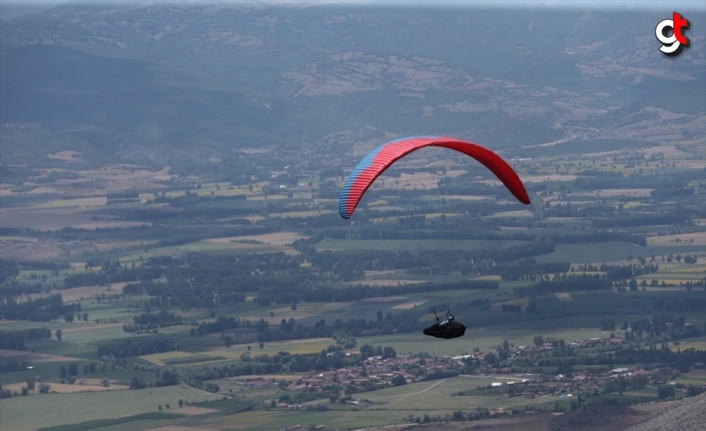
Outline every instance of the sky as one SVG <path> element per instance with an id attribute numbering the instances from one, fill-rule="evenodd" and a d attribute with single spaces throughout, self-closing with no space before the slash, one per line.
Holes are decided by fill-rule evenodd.
<path id="1" fill-rule="evenodd" d="M 216 2 L 237 3 L 308 4 L 388 4 L 411 5 L 423 3 L 428 4 L 463 5 L 470 6 L 479 5 L 483 6 L 496 5 L 515 7 L 578 7 L 582 8 L 599 7 L 603 8 L 676 9 L 681 8 L 706 10 L 706 2 L 702 0 L 156 0 L 155 3 L 212 3 Z M 32 4 L 57 5 L 71 2 L 66 0 L 0 0 L 0 4 Z M 133 2 L 145 3 L 150 1 L 142 0 L 72 0 L 81 3 L 110 3 Z"/>
<path id="2" fill-rule="evenodd" d="M 440 7 L 491 7 L 514 8 L 530 8 L 535 10 L 543 8 L 552 9 L 556 8 L 605 9 L 628 11 L 639 10 L 663 10 L 666 16 L 675 11 L 691 11 L 706 12 L 706 1 L 702 0 L 70 0 L 0 0 L 0 19 L 7 20 L 30 14 L 39 13 L 59 5 L 72 2 L 81 3 L 170 3 L 190 4 L 207 3 L 246 3 L 302 5 L 331 4 L 386 5 L 412 6 L 429 5 Z"/>

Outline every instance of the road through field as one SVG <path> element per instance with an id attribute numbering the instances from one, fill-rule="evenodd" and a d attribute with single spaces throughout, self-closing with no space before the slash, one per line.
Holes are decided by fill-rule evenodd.
<path id="1" fill-rule="evenodd" d="M 394 399 L 407 397 L 421 394 L 448 380 L 449 379 L 445 379 L 435 383 L 428 387 L 418 392 L 408 394 L 404 394 L 396 396 L 389 397 L 388 399 Z"/>

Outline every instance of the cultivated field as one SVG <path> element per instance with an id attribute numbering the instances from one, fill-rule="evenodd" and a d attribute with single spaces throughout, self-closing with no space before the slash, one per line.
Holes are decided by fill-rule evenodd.
<path id="1" fill-rule="evenodd" d="M 406 353 L 428 352 L 432 354 L 452 356 L 466 354 L 472 354 L 475 347 L 485 350 L 492 346 L 500 345 L 506 340 L 517 346 L 532 344 L 532 338 L 537 335 L 541 335 L 545 338 L 550 337 L 558 340 L 563 339 L 568 342 L 606 336 L 605 331 L 591 330 L 558 330 L 554 331 L 540 330 L 484 330 L 468 329 L 463 338 L 452 340 L 446 340 L 427 337 L 420 333 L 393 334 L 358 338 L 358 345 L 369 344 L 375 346 L 392 346 L 397 352 Z"/>
<path id="2" fill-rule="evenodd" d="M 315 245 L 318 250 L 372 250 L 405 251 L 436 250 L 475 250 L 500 249 L 522 244 L 522 241 L 515 241 L 463 240 L 352 240 L 326 239 Z"/>
<path id="3" fill-rule="evenodd" d="M 0 405 L 0 428 L 22 431 L 29 431 L 45 427 L 108 418 L 115 418 L 156 411 L 159 405 L 177 406 L 179 398 L 191 402 L 218 399 L 218 396 L 185 386 L 154 388 L 139 391 L 113 391 L 52 394 L 4 399 Z M 29 416 L 32 420 L 28 421 Z"/>

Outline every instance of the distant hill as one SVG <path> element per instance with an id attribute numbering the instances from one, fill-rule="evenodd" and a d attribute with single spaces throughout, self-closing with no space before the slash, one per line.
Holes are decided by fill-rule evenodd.
<path id="1" fill-rule="evenodd" d="M 233 153 L 233 149 L 263 145 L 341 154 L 351 153 L 356 142 L 378 142 L 393 135 L 446 134 L 471 139 L 497 149 L 536 145 L 567 137 L 590 138 L 587 129 L 600 129 L 602 139 L 625 138 L 616 128 L 614 110 L 651 104 L 691 114 L 701 109 L 695 82 L 703 82 L 704 44 L 696 43 L 675 62 L 658 53 L 652 33 L 660 14 L 644 11 L 627 14 L 578 10 L 339 6 L 277 6 L 225 4 L 175 4 L 154 6 L 129 2 L 113 4 L 70 3 L 38 13 L 0 22 L 1 57 L 0 114 L 6 123 L 39 123 L 51 133 L 69 134 L 111 154 L 124 158 L 206 157 Z M 692 16 L 692 39 L 703 39 L 706 17 Z M 684 103 L 669 88 L 683 84 Z"/>
<path id="2" fill-rule="evenodd" d="M 286 142 L 276 132 L 285 120 L 286 110 L 276 107 L 270 108 L 241 93 L 214 88 L 145 60 L 101 57 L 58 46 L 29 45 L 2 50 L 0 61 L 0 115 L 5 123 L 38 123 L 55 132 L 68 133 L 84 138 L 107 150 L 121 141 L 132 140 L 138 143 L 169 143 L 173 145 L 202 144 L 227 147 L 241 145 L 249 139 L 266 139 L 274 143 Z"/>
<path id="3" fill-rule="evenodd" d="M 648 106 L 653 106 L 677 113 L 691 114 L 692 115 L 706 113 L 706 79 L 701 79 L 690 81 L 680 84 L 647 98 L 642 104 Z"/>

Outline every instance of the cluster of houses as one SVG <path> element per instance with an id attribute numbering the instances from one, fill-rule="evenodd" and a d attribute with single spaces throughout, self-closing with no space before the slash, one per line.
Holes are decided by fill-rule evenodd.
<path id="1" fill-rule="evenodd" d="M 502 349 L 506 349 L 510 359 L 526 352 L 539 352 L 554 349 L 556 344 L 545 343 L 538 346 L 496 347 L 487 352 L 468 355 L 434 357 L 400 356 L 394 358 L 370 357 L 358 365 L 311 373 L 294 382 L 289 382 L 287 389 L 293 391 L 303 391 L 314 392 L 336 387 L 362 387 L 368 389 L 372 386 L 376 387 L 395 386 L 422 380 L 433 374 L 442 375 L 454 371 L 459 372 L 469 364 L 487 364 L 485 358 L 492 353 L 497 357 Z M 523 396 L 529 398 L 536 398 L 554 395 L 563 398 L 570 398 L 579 393 L 599 393 L 605 385 L 606 381 L 620 376 L 628 378 L 643 376 L 651 380 L 655 372 L 661 376 L 668 376 L 675 370 L 655 364 L 649 369 L 617 368 L 603 372 L 590 372 L 585 370 L 565 375 L 529 374 L 514 374 L 507 368 L 483 368 L 483 373 L 472 377 L 494 380 L 487 388 L 513 388 L 502 392 L 501 397 Z M 583 341 L 576 341 L 565 345 L 574 348 L 593 347 L 623 342 L 623 338 L 593 338 Z M 259 377 L 252 377 L 241 383 L 247 387 L 259 387 L 279 383 Z M 285 408 L 293 408 L 290 404 L 280 403 L 276 407 Z M 696 363 L 694 369 L 704 368 L 704 364 Z M 352 399 L 347 399 L 348 403 L 361 403 Z M 662 384 L 670 384 L 668 380 L 656 382 Z M 351 351 L 350 355 L 359 354 Z"/>
<path id="2" fill-rule="evenodd" d="M 393 380 L 398 376 L 405 379 L 405 383 L 415 381 L 422 377 L 435 371 L 440 371 L 449 368 L 450 361 L 448 357 L 440 358 L 399 357 L 383 359 L 379 356 L 367 358 L 362 366 L 353 366 L 311 374 L 303 378 L 295 385 L 289 389 L 294 390 L 315 390 L 328 387 L 339 386 L 345 387 L 350 386 L 363 386 L 371 384 L 377 385 L 394 384 Z"/>

